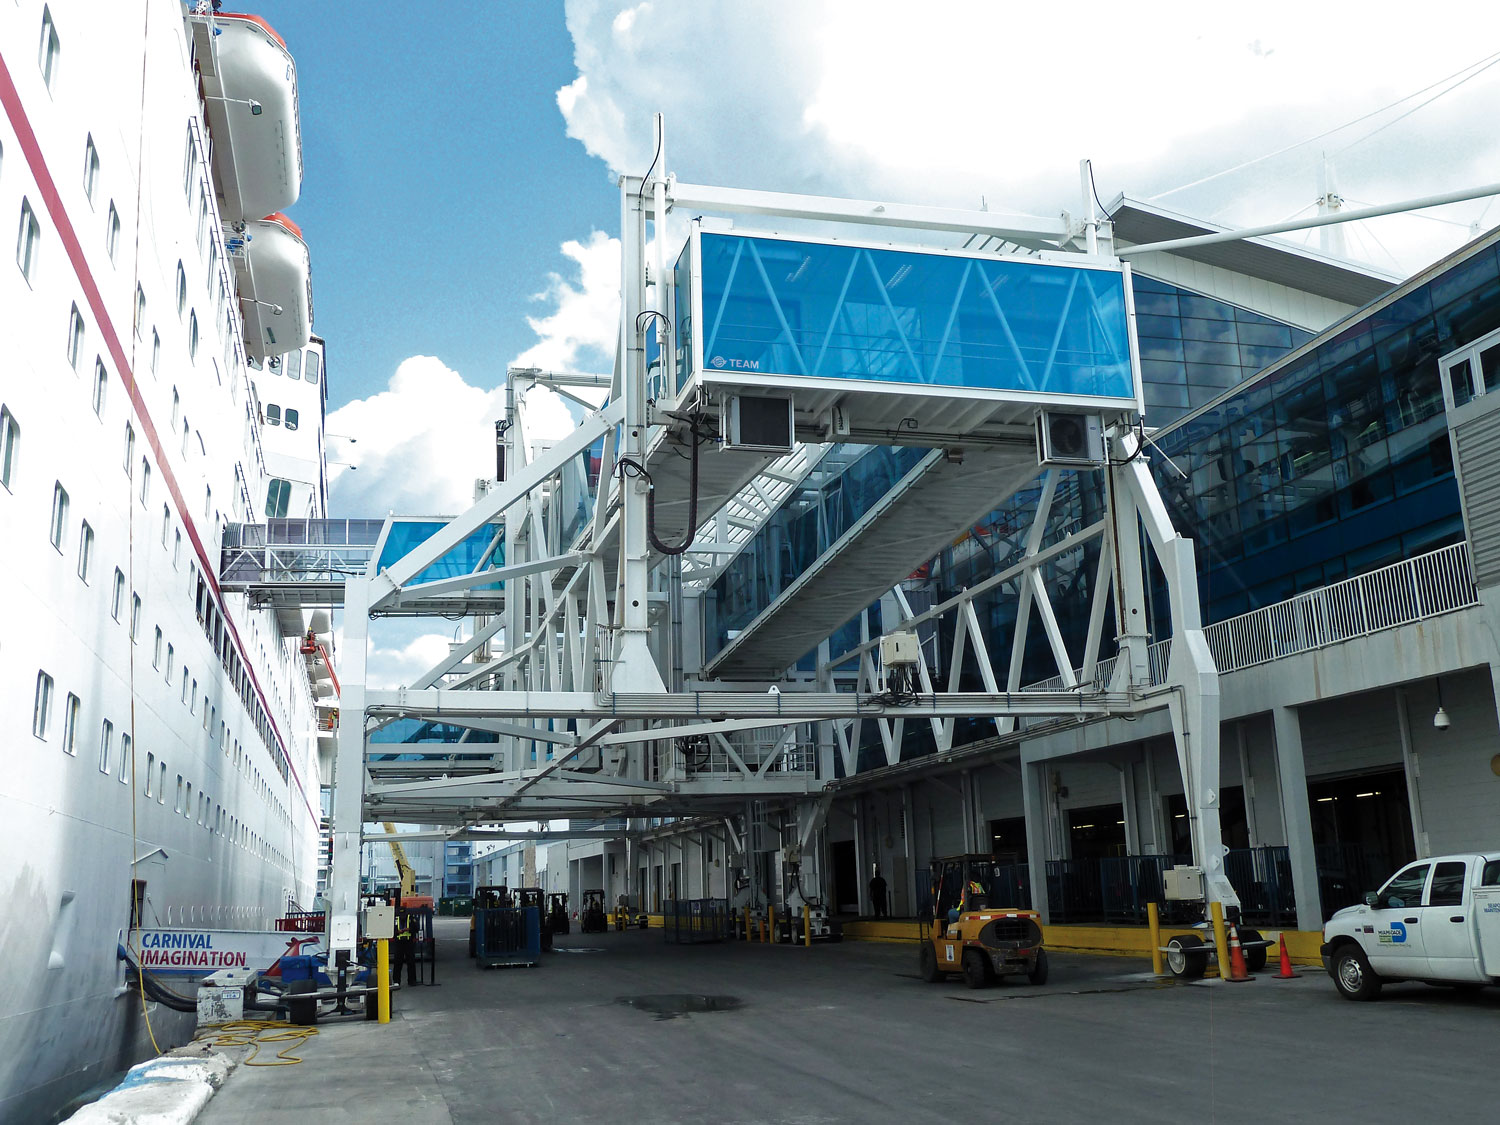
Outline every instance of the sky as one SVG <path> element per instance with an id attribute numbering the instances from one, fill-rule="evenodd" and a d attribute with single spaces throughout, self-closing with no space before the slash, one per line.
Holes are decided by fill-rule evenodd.
<path id="1" fill-rule="evenodd" d="M 1326 160 L 1349 206 L 1394 201 L 1500 181 L 1500 24 L 1493 4 L 1459 0 L 1335 7 L 1261 0 L 1251 6 L 1142 1 L 1123 19 L 1118 2 L 1020 6 L 988 0 L 567 0 L 484 0 L 446 6 L 371 0 L 355 9 L 321 0 L 267 0 L 256 9 L 283 35 L 297 62 L 306 178 L 293 214 L 312 248 L 316 330 L 328 341 L 330 422 L 333 467 L 332 514 L 455 513 L 469 503 L 475 478 L 493 472 L 493 428 L 507 364 L 607 372 L 617 328 L 619 172 L 644 173 L 652 158 L 652 112 L 666 114 L 668 170 L 694 182 L 1055 215 L 1080 206 L 1079 159 L 1089 157 L 1104 201 L 1122 192 L 1230 226 L 1275 222 L 1312 209 Z M 1349 254 L 1403 277 L 1500 221 L 1500 208 L 1485 200 L 1362 224 L 1348 235 Z M 413 636 L 375 655 L 390 676 L 422 670 L 445 638 Z M 541 430 L 565 430 L 569 418 L 557 401 L 529 403 Z M 1172 190 L 1254 159 L 1254 165 L 1179 191 Z"/>

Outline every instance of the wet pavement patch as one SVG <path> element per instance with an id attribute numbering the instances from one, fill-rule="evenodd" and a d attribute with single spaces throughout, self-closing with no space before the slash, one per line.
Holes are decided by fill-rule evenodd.
<path id="1" fill-rule="evenodd" d="M 617 1002 L 652 1014 L 660 1021 L 698 1013 L 735 1010 L 743 1006 L 743 1001 L 736 997 L 723 995 L 685 994 L 657 994 L 651 995 L 618 997 Z"/>

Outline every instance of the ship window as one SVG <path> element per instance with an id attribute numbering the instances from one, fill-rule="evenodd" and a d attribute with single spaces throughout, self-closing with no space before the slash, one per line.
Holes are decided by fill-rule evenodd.
<path id="1" fill-rule="evenodd" d="M 265 415 L 268 426 L 276 426 L 281 424 L 281 410 L 278 404 L 268 404 L 265 409 Z"/>
<path id="2" fill-rule="evenodd" d="M 177 262 L 176 276 L 177 280 L 176 291 L 177 310 L 180 318 L 186 310 L 187 288 L 185 271 L 181 260 Z"/>
<path id="3" fill-rule="evenodd" d="M 117 567 L 114 572 L 114 581 L 111 600 L 111 615 L 118 622 L 123 606 L 125 587 L 125 579 L 121 570 Z"/>
<path id="4" fill-rule="evenodd" d="M 219 260 L 219 254 L 216 241 L 210 240 L 209 247 L 209 259 L 207 281 L 208 287 L 213 288 Z M 220 312 L 222 312 L 225 294 L 223 279 L 219 278 L 218 290 Z"/>
<path id="5" fill-rule="evenodd" d="M 302 352 L 294 351 L 287 354 L 283 359 L 283 374 L 293 380 L 300 380 L 302 373 Z"/>
<path id="6" fill-rule="evenodd" d="M 183 803 L 183 813 L 187 818 L 191 820 L 193 815 L 193 798 L 191 781 L 186 784 L 186 794 Z"/>
<path id="7" fill-rule="evenodd" d="M 291 492 L 291 485 L 289 481 L 278 478 L 273 478 L 268 488 L 268 494 L 265 514 L 272 518 L 284 518 L 288 511 Z"/>
<path id="8" fill-rule="evenodd" d="M 123 467 L 128 478 L 132 472 L 136 437 L 132 424 L 127 421 L 125 425 L 125 440 L 123 462 Z"/>
<path id="9" fill-rule="evenodd" d="M 185 705 L 188 703 L 189 697 L 190 675 L 188 667 L 184 666 L 182 672 L 181 695 L 180 702 Z"/>
<path id="10" fill-rule="evenodd" d="M 92 405 L 96 414 L 102 421 L 102 416 L 106 398 L 108 375 L 101 357 L 96 357 L 95 376 L 92 397 Z"/>
<path id="11" fill-rule="evenodd" d="M 197 714 L 197 690 L 198 684 L 196 678 L 192 679 L 191 693 L 188 701 L 190 709 L 190 714 Z"/>
<path id="12" fill-rule="evenodd" d="M 100 168 L 100 161 L 96 145 L 90 132 L 86 138 L 85 164 L 83 182 L 86 197 L 91 204 L 94 202 Z"/>
<path id="13" fill-rule="evenodd" d="M 133 642 L 138 640 L 142 602 L 140 596 L 133 592 L 131 596 L 131 611 L 129 633 L 129 639 Z"/>
<path id="14" fill-rule="evenodd" d="M 142 469 L 139 498 L 143 507 L 147 504 L 149 495 L 151 471 L 149 463 L 144 456 L 141 458 Z"/>
<path id="15" fill-rule="evenodd" d="M 160 627 L 156 627 L 154 634 L 153 661 L 153 669 L 160 670 L 164 641 L 163 634 Z"/>
<path id="16" fill-rule="evenodd" d="M 200 184 L 198 195 L 198 211 L 197 244 L 201 252 L 203 248 L 206 234 L 209 211 L 206 194 L 202 185 Z"/>
<path id="17" fill-rule="evenodd" d="M 76 371 L 82 348 L 85 332 L 84 321 L 78 308 L 75 303 L 71 308 L 67 342 L 67 357 L 69 365 Z"/>
<path id="18" fill-rule="evenodd" d="M 70 692 L 66 697 L 64 719 L 64 727 L 62 741 L 62 748 L 65 753 L 76 756 L 76 749 L 77 730 L 81 709 L 81 703 L 78 696 Z"/>
<path id="19" fill-rule="evenodd" d="M 39 671 L 36 686 L 34 703 L 33 734 L 40 739 L 46 739 L 49 732 L 54 684 L 52 677 L 43 671 Z"/>
<path id="20" fill-rule="evenodd" d="M 299 423 L 299 411 L 293 408 L 287 408 L 285 414 L 285 425 L 288 430 L 297 430 Z"/>
<path id="21" fill-rule="evenodd" d="M 174 385 L 172 397 L 172 408 L 171 425 L 175 428 L 181 416 L 181 405 L 179 392 Z"/>
<path id="22" fill-rule="evenodd" d="M 179 774 L 176 777 L 176 794 L 174 802 L 174 813 L 180 813 L 182 808 L 184 784 L 183 776 Z"/>
<path id="23" fill-rule="evenodd" d="M 118 779 L 123 784 L 127 784 L 130 779 L 132 756 L 132 737 L 128 734 L 122 734 L 120 743 L 121 747 L 118 772 Z"/>
<path id="24" fill-rule="evenodd" d="M 178 569 L 180 565 L 182 538 L 181 530 L 174 531 L 173 562 L 174 569 Z"/>
<path id="25" fill-rule="evenodd" d="M 154 753 L 148 752 L 145 774 L 145 782 L 144 795 L 148 798 L 152 796 L 152 781 L 155 768 L 155 757 Z"/>
<path id="26" fill-rule="evenodd" d="M 185 457 L 189 451 L 188 447 L 189 443 L 190 427 L 188 420 L 184 417 L 183 421 L 180 448 Z"/>
<path id="27" fill-rule="evenodd" d="M 157 798 L 159 804 L 164 804 L 166 784 L 167 765 L 164 760 L 159 762 L 159 769 Z"/>
<path id="28" fill-rule="evenodd" d="M 64 540 L 69 503 L 68 492 L 59 483 L 55 483 L 50 536 L 50 540 L 53 546 L 60 551 Z"/>
<path id="29" fill-rule="evenodd" d="M 44 6 L 39 51 L 39 66 L 45 84 L 51 92 L 58 71 L 60 56 L 60 42 L 49 7 Z"/>
<path id="30" fill-rule="evenodd" d="M 111 261 L 115 262 L 121 228 L 121 220 L 115 204 L 112 199 L 109 205 L 106 227 L 106 250 Z"/>
<path id="31" fill-rule="evenodd" d="M 304 377 L 307 382 L 317 384 L 320 378 L 321 360 L 319 353 L 311 350 L 307 352 Z"/>
<path id="32" fill-rule="evenodd" d="M 168 533 L 170 529 L 170 513 L 169 506 L 164 503 L 163 508 L 161 539 L 161 545 L 165 548 L 167 544 Z"/>
<path id="33" fill-rule="evenodd" d="M 8 407 L 0 406 L 0 483 L 10 490 L 14 475 L 18 456 L 19 428 Z"/>
<path id="34" fill-rule="evenodd" d="M 88 521 L 83 521 L 81 527 L 78 566 L 78 576 L 85 584 L 89 582 L 95 535 Z"/>
<path id="35" fill-rule="evenodd" d="M 114 729 L 113 724 L 110 720 L 104 719 L 101 725 L 99 756 L 98 764 L 100 772 L 109 775 L 112 754 Z"/>
<path id="36" fill-rule="evenodd" d="M 189 313 L 189 349 L 190 359 L 195 360 L 198 349 L 199 341 L 199 332 L 198 323 L 195 309 Z"/>
<path id="37" fill-rule="evenodd" d="M 147 304 L 143 289 L 138 283 L 136 297 L 136 321 L 134 327 L 135 334 L 139 339 L 143 335 L 146 316 Z"/>
<path id="38" fill-rule="evenodd" d="M 188 126 L 183 179 L 184 196 L 191 199 L 191 190 L 194 179 L 197 157 L 197 143 L 191 121 Z"/>
<path id="39" fill-rule="evenodd" d="M 159 334 L 153 327 L 152 337 L 153 345 L 150 365 L 150 369 L 154 376 L 158 372 L 160 353 L 160 339 Z"/>
<path id="40" fill-rule="evenodd" d="M 173 644 L 169 642 L 167 648 L 166 664 L 164 674 L 167 681 L 170 682 L 173 669 L 175 654 L 175 650 Z"/>
<path id="41" fill-rule="evenodd" d="M 39 251 L 41 232 L 39 223 L 28 200 L 23 197 L 21 208 L 21 215 L 16 253 L 17 263 L 25 279 L 30 283 L 34 278 Z"/>

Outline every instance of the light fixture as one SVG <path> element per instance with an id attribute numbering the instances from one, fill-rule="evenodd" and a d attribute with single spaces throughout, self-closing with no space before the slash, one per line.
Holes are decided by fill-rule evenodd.
<path id="1" fill-rule="evenodd" d="M 234 104 L 240 104 L 248 106 L 252 116 L 260 116 L 263 112 L 263 104 L 253 99 L 231 98 L 209 95 L 204 95 L 205 100 L 211 100 Z"/>
<path id="2" fill-rule="evenodd" d="M 1434 679 L 1437 691 L 1438 707 L 1433 718 L 1433 727 L 1440 731 L 1447 731 L 1451 726 L 1451 720 L 1443 705 L 1440 677 Z"/>

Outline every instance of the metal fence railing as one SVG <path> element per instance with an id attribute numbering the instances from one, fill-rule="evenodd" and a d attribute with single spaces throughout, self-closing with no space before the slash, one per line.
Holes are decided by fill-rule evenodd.
<path id="1" fill-rule="evenodd" d="M 707 898 L 687 900 L 667 900 L 663 902 L 663 927 L 666 942 L 676 944 L 697 944 L 724 941 L 728 931 L 728 903 L 726 899 Z"/>

